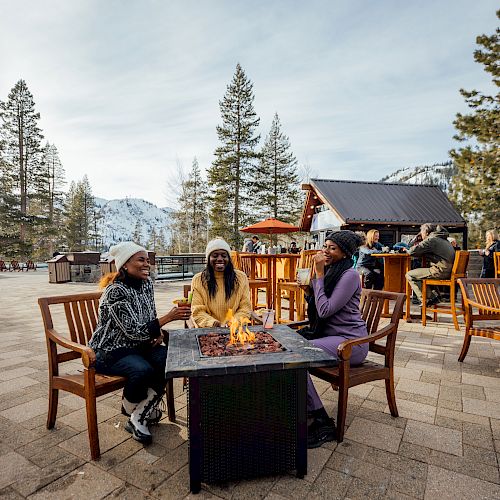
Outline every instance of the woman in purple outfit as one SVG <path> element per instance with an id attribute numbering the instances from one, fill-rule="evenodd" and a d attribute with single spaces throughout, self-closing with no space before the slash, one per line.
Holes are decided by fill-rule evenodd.
<path id="1" fill-rule="evenodd" d="M 312 281 L 311 286 L 303 287 L 308 305 L 308 315 L 311 327 L 308 333 L 313 344 L 337 358 L 337 347 L 346 340 L 366 336 L 367 332 L 366 325 L 361 316 L 359 308 L 361 292 L 360 278 L 353 266 L 352 255 L 362 242 L 361 237 L 351 231 L 344 230 L 327 233 L 324 248 L 313 257 L 315 277 Z M 335 421 L 329 417 L 309 375 L 308 382 L 308 415 L 312 420 L 308 427 L 308 448 L 315 448 L 328 441 L 333 441 L 336 436 Z M 351 359 L 351 365 L 361 364 L 366 357 L 368 352 L 368 343 L 353 347 Z"/>

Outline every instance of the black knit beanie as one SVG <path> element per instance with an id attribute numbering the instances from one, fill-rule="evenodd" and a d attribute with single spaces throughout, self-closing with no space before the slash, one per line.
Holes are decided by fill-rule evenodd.
<path id="1" fill-rule="evenodd" d="M 325 235 L 325 240 L 329 240 L 333 242 L 339 246 L 341 250 L 345 253 L 347 257 L 351 257 L 355 253 L 357 249 L 362 243 L 362 238 L 358 235 L 352 231 L 348 230 L 342 230 L 329 232 Z"/>

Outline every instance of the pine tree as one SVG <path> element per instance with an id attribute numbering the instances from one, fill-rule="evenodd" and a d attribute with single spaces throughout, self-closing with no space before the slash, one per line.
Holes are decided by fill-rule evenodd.
<path id="1" fill-rule="evenodd" d="M 142 225 L 139 219 L 137 219 L 134 229 L 132 240 L 137 244 L 142 246 Z"/>
<path id="2" fill-rule="evenodd" d="M 94 232 L 97 225 L 94 224 L 96 216 L 95 203 L 91 188 L 86 175 L 81 181 L 71 183 L 69 191 L 67 195 L 65 211 L 65 236 L 67 248 L 72 251 L 83 251 L 89 249 L 99 236 Z"/>
<path id="3" fill-rule="evenodd" d="M 47 142 L 43 148 L 39 173 L 34 180 L 34 192 L 30 206 L 30 212 L 34 220 L 33 228 L 36 240 L 35 245 L 36 249 L 35 256 L 39 258 L 46 258 L 52 255 L 54 251 L 62 242 L 64 193 L 63 188 L 65 183 L 63 167 L 56 146 Z"/>
<path id="4" fill-rule="evenodd" d="M 252 174 L 258 154 L 254 151 L 260 139 L 260 135 L 255 135 L 255 130 L 260 120 L 255 113 L 253 105 L 254 97 L 252 84 L 238 63 L 234 76 L 220 104 L 222 119 L 222 125 L 217 127 L 218 138 L 221 144 L 215 151 L 216 158 L 208 171 L 208 179 L 212 188 L 210 218 L 211 222 L 211 234 L 225 237 L 230 244 L 239 249 L 242 239 L 238 229 L 247 222 L 251 208 L 249 202 L 249 190 L 253 181 Z"/>
<path id="5" fill-rule="evenodd" d="M 476 241 L 484 239 L 484 231 L 496 227 L 500 218 L 500 189 L 499 176 L 500 154 L 500 92 L 493 95 L 487 95 L 476 90 L 469 91 L 463 89 L 459 90 L 471 111 L 467 114 L 458 113 L 454 122 L 457 132 L 454 139 L 466 144 L 460 148 L 451 150 L 450 154 L 459 173 L 453 179 L 451 190 L 454 201 L 462 212 L 472 223 L 472 231 L 476 225 L 479 230 L 471 239 Z M 491 36 L 483 35 L 477 37 L 476 42 L 480 46 L 474 53 L 474 60 L 483 65 L 485 71 L 492 75 L 494 85 L 498 88 L 500 84 L 500 28 Z M 500 19 L 500 9 L 496 15 Z"/>
<path id="6" fill-rule="evenodd" d="M 279 117 L 275 113 L 270 131 L 262 148 L 259 164 L 256 170 L 256 180 L 255 189 L 259 193 L 260 217 L 274 217 L 289 223 L 295 223 L 302 208 L 301 199 L 301 193 L 299 187 L 299 179 L 297 171 L 297 162 L 291 150 L 291 146 L 288 137 L 282 132 Z"/>
<path id="7" fill-rule="evenodd" d="M 35 111 L 35 104 L 24 80 L 19 80 L 8 95 L 7 101 L 0 103 L 0 115 L 2 122 L 2 133 L 7 161 L 8 176 L 12 177 L 14 187 L 19 197 L 20 222 L 19 233 L 20 244 L 24 247 L 23 252 L 30 252 L 30 244 L 28 230 L 30 223 L 29 202 L 34 190 L 34 185 L 41 171 L 41 141 L 43 137 L 38 124 L 41 115 Z"/>
<path id="8" fill-rule="evenodd" d="M 184 252 L 202 252 L 206 245 L 206 238 L 208 219 L 207 215 L 208 189 L 207 183 L 203 180 L 198 162 L 195 157 L 190 171 L 187 178 L 181 182 L 181 188 L 178 200 L 178 208 L 173 215 L 173 223 L 175 244 L 179 253 Z"/>

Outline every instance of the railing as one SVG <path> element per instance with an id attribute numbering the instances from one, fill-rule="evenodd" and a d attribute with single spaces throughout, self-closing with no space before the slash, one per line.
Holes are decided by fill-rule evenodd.
<path id="1" fill-rule="evenodd" d="M 181 255 L 159 256 L 155 256 L 155 263 L 157 275 L 157 279 L 180 278 L 184 279 L 191 276 L 201 271 L 205 267 L 206 263 L 205 255 L 201 254 L 189 254 L 187 255 Z"/>

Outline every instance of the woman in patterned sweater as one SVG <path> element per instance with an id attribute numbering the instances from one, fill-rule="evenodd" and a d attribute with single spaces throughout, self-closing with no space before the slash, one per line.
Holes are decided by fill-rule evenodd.
<path id="1" fill-rule="evenodd" d="M 231 309 L 235 318 L 239 320 L 244 317 L 249 318 L 251 313 L 251 307 L 249 285 L 247 277 L 242 271 L 235 270 L 230 258 L 230 247 L 223 239 L 217 238 L 208 243 L 206 250 L 207 266 L 204 271 L 194 276 L 192 283 L 192 316 L 198 327 L 216 327 L 224 324 L 228 310 Z"/>
<path id="2" fill-rule="evenodd" d="M 132 242 L 123 242 L 110 248 L 110 255 L 114 257 L 117 273 L 111 273 L 103 278 L 101 285 L 106 287 L 99 305 L 99 320 L 95 331 L 89 343 L 96 353 L 96 370 L 100 373 L 123 376 L 127 378 L 123 393 L 122 403 L 122 413 L 130 416 L 125 428 L 138 442 L 150 443 L 152 438 L 148 425 L 161 419 L 161 412 L 157 407 L 165 389 L 165 368 L 167 349 L 163 342 L 162 326 L 171 321 L 187 319 L 190 313 L 189 309 L 174 307 L 165 315 L 157 317 L 154 296 L 153 284 L 150 278 L 150 265 L 147 251 L 142 247 Z"/>

